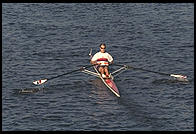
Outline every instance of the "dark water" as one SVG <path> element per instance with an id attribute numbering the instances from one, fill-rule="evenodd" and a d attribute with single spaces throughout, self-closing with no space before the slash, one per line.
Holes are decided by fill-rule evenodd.
<path id="1" fill-rule="evenodd" d="M 179 130 L 179 131 L 194 130 L 194 39 L 194 4 L 189 3 L 183 4 L 155 4 L 151 3 L 141 4 L 130 3 L 122 4 L 103 3 L 97 4 L 81 4 L 73 3 L 65 4 L 61 3 L 57 4 L 31 4 L 3 3 L 2 6 L 2 71 L 2 127 L 3 131 L 12 130 L 119 130 L 140 130 L 144 131 Z M 94 53 L 99 50 L 98 45 L 104 42 L 107 46 L 107 51 L 111 53 L 116 63 L 121 63 L 156 71 L 171 73 L 183 74 L 188 76 L 189 83 L 176 82 L 168 76 L 164 76 L 148 72 L 144 72 L 139 70 L 129 70 L 117 76 L 115 80 L 121 94 L 121 98 L 117 98 L 113 93 L 104 86 L 100 79 L 79 72 L 52 80 L 43 85 L 38 87 L 32 84 L 33 81 L 42 78 L 49 78 L 78 68 L 89 63 L 89 51 L 91 47 Z M 34 90 L 36 92 L 23 94 L 18 92 L 22 89 Z M 116 69 L 119 67 L 112 66 L 111 69 Z"/>

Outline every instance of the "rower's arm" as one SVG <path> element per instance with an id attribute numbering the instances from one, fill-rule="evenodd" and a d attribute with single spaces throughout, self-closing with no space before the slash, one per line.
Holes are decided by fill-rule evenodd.
<path id="1" fill-rule="evenodd" d="M 92 61 L 91 59 L 90 63 L 92 64 L 96 64 L 96 61 Z"/>
<path id="2" fill-rule="evenodd" d="M 113 59 L 110 63 L 109 61 L 109 64 L 113 64 Z"/>

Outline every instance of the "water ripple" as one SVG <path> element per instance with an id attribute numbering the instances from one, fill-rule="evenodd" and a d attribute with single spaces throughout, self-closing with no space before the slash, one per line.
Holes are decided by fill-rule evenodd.
<path id="1" fill-rule="evenodd" d="M 129 130 L 144 131 L 194 131 L 194 125 L 194 55 L 194 5 L 191 3 L 176 3 L 174 4 L 164 3 L 87 3 L 15 3 L 2 3 L 2 98 L 2 130 L 7 131 L 39 131 L 90 130 L 88 131 L 97 130 L 110 131 L 121 130 L 125 131 Z M 97 51 L 100 43 L 106 43 L 108 52 L 112 54 L 116 63 L 128 64 L 128 65 L 149 70 L 170 73 L 187 75 L 189 82 L 185 83 L 176 81 L 169 77 L 133 69 L 128 70 L 115 78 L 115 82 L 120 91 L 121 96 L 119 99 L 98 79 L 83 73 L 75 73 L 50 80 L 42 86 L 36 86 L 32 84 L 33 81 L 44 78 L 49 78 L 80 68 L 81 66 L 89 64 L 89 52 L 91 47 L 93 50 L 93 55 Z M 112 71 L 119 67 L 111 66 Z"/>

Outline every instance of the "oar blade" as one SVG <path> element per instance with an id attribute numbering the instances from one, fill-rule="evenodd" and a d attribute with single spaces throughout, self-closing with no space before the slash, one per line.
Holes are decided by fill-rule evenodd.
<path id="1" fill-rule="evenodd" d="M 40 85 L 46 82 L 48 80 L 46 79 L 41 79 L 43 80 L 38 80 L 33 82 L 33 84 L 38 85 Z"/>
<path id="2" fill-rule="evenodd" d="M 176 80 L 181 81 L 188 82 L 187 76 L 176 74 L 171 74 L 170 76 L 174 77 Z"/>

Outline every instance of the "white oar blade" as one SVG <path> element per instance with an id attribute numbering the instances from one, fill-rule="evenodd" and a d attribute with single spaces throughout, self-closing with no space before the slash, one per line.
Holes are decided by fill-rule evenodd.
<path id="1" fill-rule="evenodd" d="M 33 82 L 33 84 L 38 85 L 40 85 L 46 82 L 47 80 L 48 79 L 44 79 L 42 80 L 38 80 Z"/>
<path id="2" fill-rule="evenodd" d="M 177 80 L 182 81 L 186 81 L 187 82 L 188 81 L 187 76 L 180 75 L 176 74 L 172 74 L 169 76 L 175 77 Z"/>

